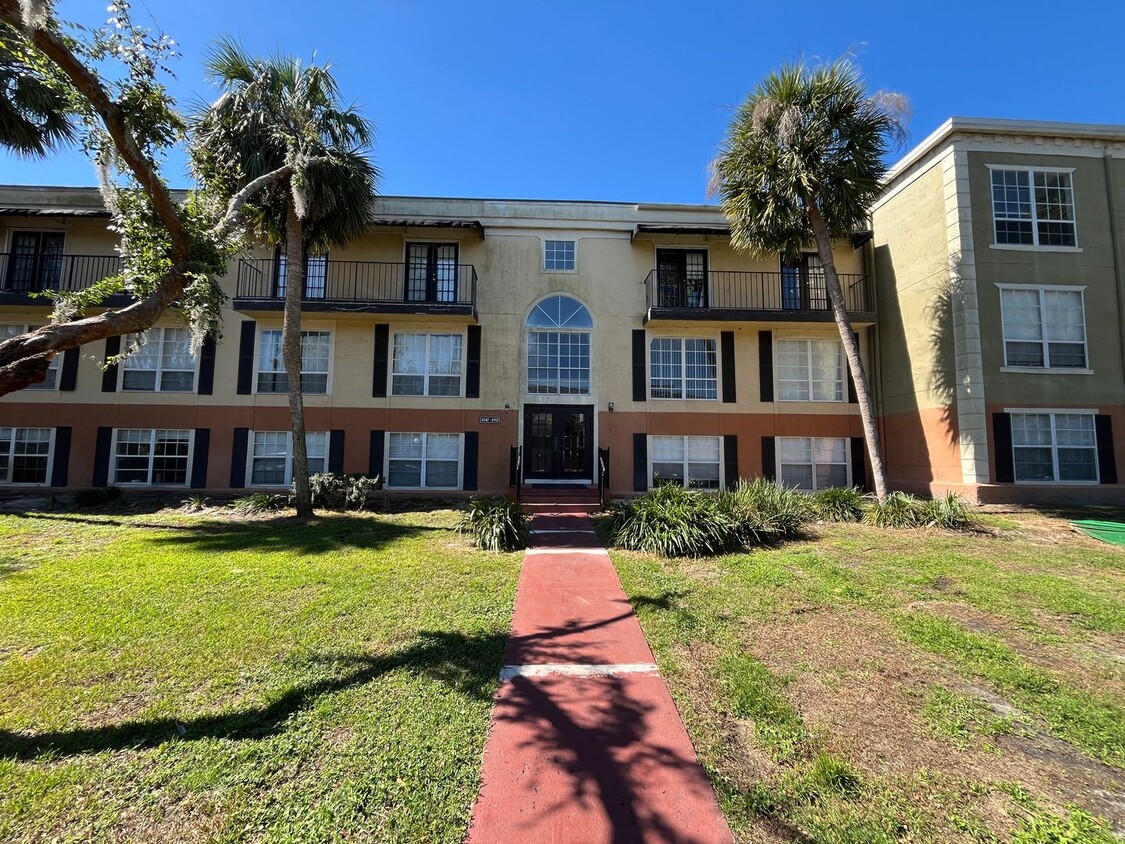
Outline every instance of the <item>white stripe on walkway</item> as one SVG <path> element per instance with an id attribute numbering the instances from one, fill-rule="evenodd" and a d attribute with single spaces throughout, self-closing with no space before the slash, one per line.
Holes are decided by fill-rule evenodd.
<path id="1" fill-rule="evenodd" d="M 547 534 L 568 534 L 572 533 L 595 534 L 595 531 L 591 529 L 573 528 L 569 529 L 551 529 L 531 530 L 532 535 Z"/>
<path id="2" fill-rule="evenodd" d="M 637 663 L 633 664 L 546 664 L 506 665 L 502 667 L 499 678 L 502 683 L 518 677 L 575 676 L 581 677 L 602 676 L 611 676 L 623 674 L 658 674 L 658 666 L 652 663 Z"/>
<path id="3" fill-rule="evenodd" d="M 566 554 L 585 553 L 607 553 L 605 547 L 562 547 L 558 548 L 551 547 L 547 548 L 528 548 L 525 553 L 528 555 Z"/>

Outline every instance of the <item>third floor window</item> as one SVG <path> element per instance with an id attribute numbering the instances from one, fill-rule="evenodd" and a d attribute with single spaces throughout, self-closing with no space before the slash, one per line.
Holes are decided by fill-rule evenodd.
<path id="1" fill-rule="evenodd" d="M 1072 176 L 1071 170 L 1045 169 L 1041 170 L 992 167 L 991 173 L 992 202 L 996 244 L 1007 245 L 1073 247 L 1077 245 Z"/>

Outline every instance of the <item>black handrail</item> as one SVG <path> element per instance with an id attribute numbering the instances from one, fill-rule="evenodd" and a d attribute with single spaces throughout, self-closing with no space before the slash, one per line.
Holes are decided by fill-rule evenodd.
<path id="1" fill-rule="evenodd" d="M 74 292 L 86 289 L 105 279 L 121 272 L 123 265 L 121 255 L 95 255 L 0 253 L 0 292 L 29 294 L 49 291 Z"/>
<path id="2" fill-rule="evenodd" d="M 520 503 L 522 491 L 522 447 L 515 445 L 510 447 L 510 486 L 514 486 L 516 490 L 516 504 Z"/>
<path id="3" fill-rule="evenodd" d="M 830 306 L 823 273 L 798 271 L 778 272 L 711 271 L 707 273 L 707 285 L 688 278 L 682 272 L 656 269 L 650 272 L 645 279 L 646 309 L 657 308 L 721 310 L 800 311 L 830 311 Z M 855 313 L 869 313 L 875 310 L 870 277 L 862 274 L 839 274 L 847 311 Z"/>
<path id="4" fill-rule="evenodd" d="M 304 301 L 317 300 L 397 304 L 410 303 L 476 305 L 477 274 L 473 265 L 464 264 L 424 268 L 422 273 L 400 262 L 319 261 L 313 259 L 307 264 Z M 279 276 L 281 267 L 276 259 L 239 259 L 235 298 L 259 300 L 279 299 L 284 297 L 284 279 Z"/>
<path id="5" fill-rule="evenodd" d="M 609 458 L 610 452 L 609 448 L 598 448 L 598 494 L 600 507 L 604 510 L 606 506 L 606 494 L 608 491 L 610 481 Z"/>

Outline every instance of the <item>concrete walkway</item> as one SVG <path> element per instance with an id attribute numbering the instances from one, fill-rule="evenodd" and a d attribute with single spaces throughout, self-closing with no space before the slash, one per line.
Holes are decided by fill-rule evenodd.
<path id="1" fill-rule="evenodd" d="M 490 733 L 484 752 L 482 783 L 467 840 L 471 844 L 624 844 L 628 842 L 674 842 L 678 844 L 722 844 L 733 840 L 649 648 L 611 562 L 585 514 L 533 516 L 533 541 L 523 564 Z"/>

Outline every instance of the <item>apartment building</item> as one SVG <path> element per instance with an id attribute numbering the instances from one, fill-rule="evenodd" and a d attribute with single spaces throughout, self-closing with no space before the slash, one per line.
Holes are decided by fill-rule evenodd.
<path id="1" fill-rule="evenodd" d="M 734 252 L 721 212 L 710 206 L 383 197 L 368 234 L 351 246 L 305 259 L 302 375 L 312 469 L 382 474 L 387 489 L 408 493 L 508 492 L 514 484 L 593 484 L 606 479 L 612 495 L 631 494 L 668 479 L 708 490 L 762 474 L 808 489 L 864 483 L 867 475 L 858 412 L 815 253 L 790 266 L 777 256 L 754 258 Z M 271 489 L 287 487 L 291 472 L 289 421 L 279 343 L 286 256 L 264 248 L 233 262 L 223 283 L 230 302 L 222 311 L 222 334 L 193 353 L 187 332 L 170 317 L 153 329 L 141 349 L 118 366 L 104 366 L 123 347 L 117 338 L 63 354 L 44 384 L 0 399 L 0 483 L 15 487 L 85 487 L 111 484 L 138 489 Z M 17 332 L 48 319 L 50 303 L 32 295 L 44 289 L 78 289 L 119 269 L 98 193 L 91 189 L 5 187 L 0 189 L 0 331 Z M 835 250 L 849 306 L 865 351 L 876 321 L 874 288 L 867 272 L 871 233 L 861 233 Z"/>
<path id="2" fill-rule="evenodd" d="M 1118 455 L 1125 453 L 1125 166 L 1125 127 L 983 119 L 952 118 L 905 156 L 891 171 L 887 191 L 873 209 L 874 265 L 878 283 L 879 396 L 891 486 L 929 493 L 952 489 L 982 501 L 1125 501 L 1118 483 Z"/>

